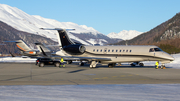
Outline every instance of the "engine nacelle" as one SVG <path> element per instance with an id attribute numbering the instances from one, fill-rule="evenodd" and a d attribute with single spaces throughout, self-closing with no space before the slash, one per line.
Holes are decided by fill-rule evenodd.
<path id="1" fill-rule="evenodd" d="M 23 54 L 33 55 L 37 55 L 37 52 L 35 51 L 26 51 L 22 53 L 25 53 Z"/>
<path id="2" fill-rule="evenodd" d="M 70 54 L 76 55 L 83 54 L 84 53 L 86 49 L 85 49 L 84 45 L 78 44 L 74 44 L 72 45 L 64 46 L 63 49 L 64 51 Z"/>

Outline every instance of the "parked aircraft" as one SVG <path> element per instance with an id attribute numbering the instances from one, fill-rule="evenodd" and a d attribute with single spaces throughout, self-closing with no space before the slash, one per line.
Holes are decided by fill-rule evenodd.
<path id="1" fill-rule="evenodd" d="M 51 55 L 51 50 L 44 46 L 43 44 L 39 43 L 35 43 L 38 48 L 39 49 L 31 49 L 24 41 L 20 40 L 16 40 L 14 41 L 3 41 L 6 42 L 15 42 L 18 48 L 21 52 L 21 54 L 26 56 L 33 57 L 43 57 L 41 56 L 47 57 Z"/>
<path id="2" fill-rule="evenodd" d="M 54 53 L 52 53 L 52 52 L 48 47 L 56 46 L 60 46 L 58 45 L 50 45 L 47 47 L 43 44 L 41 43 L 35 43 L 35 45 L 36 45 L 38 49 L 31 49 L 24 41 L 20 40 L 17 40 L 13 41 L 3 41 L 6 42 L 15 42 L 18 48 L 19 50 L 20 48 L 21 54 L 21 55 L 28 56 L 34 58 L 53 58 L 53 59 L 57 58 L 52 56 L 59 56 L 63 57 L 61 56 L 65 56 L 67 55 L 63 53 L 62 50 L 58 51 Z M 67 64 L 71 64 L 73 60 L 74 61 L 78 59 L 76 59 L 70 58 L 72 59 L 67 58 L 63 60 L 66 61 Z M 12 56 L 13 57 L 15 56 L 10 52 L 10 53 Z"/>
<path id="3" fill-rule="evenodd" d="M 69 31 L 74 30 L 76 29 L 64 29 L 58 28 L 52 29 L 46 28 L 42 28 L 40 29 L 47 30 L 57 30 L 59 34 L 58 35 L 58 39 L 61 43 L 61 46 L 64 52 L 65 52 L 70 55 L 65 57 L 70 58 L 79 58 L 82 62 L 82 60 L 86 60 L 90 62 L 90 68 L 95 68 L 98 62 L 99 63 L 104 64 L 108 64 L 108 67 L 114 67 L 116 63 L 131 62 L 135 62 L 139 63 L 139 61 L 159 61 L 161 62 L 163 67 L 165 67 L 164 63 L 168 63 L 174 60 L 174 58 L 169 54 L 163 51 L 158 47 L 157 46 L 143 45 L 126 45 L 108 46 L 110 45 L 102 46 L 92 46 L 80 44 L 75 44 L 69 37 L 67 33 Z M 141 63 L 139 64 L 143 65 L 143 63 Z"/>

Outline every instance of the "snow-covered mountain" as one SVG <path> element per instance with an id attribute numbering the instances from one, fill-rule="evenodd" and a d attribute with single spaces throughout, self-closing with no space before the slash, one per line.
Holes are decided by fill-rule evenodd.
<path id="1" fill-rule="evenodd" d="M 56 41 L 57 41 L 56 33 L 57 33 L 56 31 L 48 30 L 41 30 L 38 28 L 63 28 L 72 29 L 70 28 L 76 29 L 76 30 L 69 34 L 70 38 L 71 38 L 80 42 L 84 44 L 94 44 L 92 43 L 101 44 L 106 44 L 110 41 L 108 40 L 112 40 L 115 42 L 114 40 L 99 32 L 93 28 L 92 27 L 88 27 L 85 25 L 80 25 L 70 22 L 61 22 L 51 19 L 44 18 L 40 16 L 34 15 L 30 15 L 15 7 L 12 7 L 4 4 L 0 4 L 0 21 L 1 21 L 8 24 L 9 25 L 18 30 L 28 32 L 30 33 L 39 35 L 44 36 L 48 38 L 50 38 Z M 78 35 L 79 34 L 86 34 L 90 35 L 88 36 L 88 38 L 82 37 L 81 38 L 77 37 Z M 89 37 L 90 36 L 92 36 L 93 37 Z"/>
<path id="2" fill-rule="evenodd" d="M 131 30 L 127 31 L 128 30 L 124 30 L 118 33 L 114 33 L 114 32 L 108 34 L 107 36 L 111 38 L 117 38 L 125 40 L 128 40 L 133 38 L 143 33 L 144 32 L 139 32 L 135 30 Z"/>

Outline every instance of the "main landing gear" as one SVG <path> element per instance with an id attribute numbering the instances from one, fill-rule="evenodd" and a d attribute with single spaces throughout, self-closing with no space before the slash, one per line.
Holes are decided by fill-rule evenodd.
<path id="1" fill-rule="evenodd" d="M 117 63 L 109 63 L 108 66 L 109 68 L 113 68 L 116 64 Z"/>
<path id="2" fill-rule="evenodd" d="M 97 67 L 95 66 L 99 63 L 96 61 L 92 61 L 90 65 L 90 67 L 91 69 Z"/>
<path id="3" fill-rule="evenodd" d="M 82 62 L 79 63 L 80 66 L 84 66 L 84 63 Z"/>

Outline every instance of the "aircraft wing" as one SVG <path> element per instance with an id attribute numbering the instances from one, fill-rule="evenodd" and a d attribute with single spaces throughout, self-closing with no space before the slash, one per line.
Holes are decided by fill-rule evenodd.
<path id="1" fill-rule="evenodd" d="M 51 58 L 60 59 L 61 57 L 65 59 L 71 59 L 76 60 L 74 59 L 79 60 L 91 60 L 104 61 L 111 61 L 111 58 L 105 58 L 91 57 L 82 57 L 68 56 L 51 56 Z"/>

